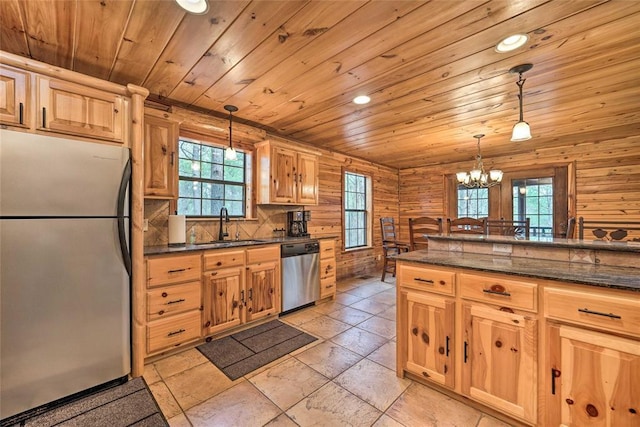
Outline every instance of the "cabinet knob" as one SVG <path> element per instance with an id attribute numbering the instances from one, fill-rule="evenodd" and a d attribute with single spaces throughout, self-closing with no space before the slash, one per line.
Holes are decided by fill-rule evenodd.
<path id="1" fill-rule="evenodd" d="M 164 298 L 165 298 L 169 295 L 165 292 L 164 292 L 160 295 Z"/>

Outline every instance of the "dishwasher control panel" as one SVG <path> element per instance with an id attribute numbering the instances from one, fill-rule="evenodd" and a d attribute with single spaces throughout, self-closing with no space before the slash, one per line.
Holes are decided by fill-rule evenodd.
<path id="1" fill-rule="evenodd" d="M 281 244 L 281 256 L 282 258 L 301 255 L 319 253 L 319 242 L 316 240 L 305 240 L 304 242 L 286 243 Z"/>

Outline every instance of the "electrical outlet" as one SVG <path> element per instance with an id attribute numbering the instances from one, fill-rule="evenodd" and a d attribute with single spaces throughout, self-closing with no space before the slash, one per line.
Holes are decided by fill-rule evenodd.
<path id="1" fill-rule="evenodd" d="M 144 232 L 148 231 L 148 221 L 149 221 L 148 219 L 144 219 L 143 222 L 143 230 Z"/>

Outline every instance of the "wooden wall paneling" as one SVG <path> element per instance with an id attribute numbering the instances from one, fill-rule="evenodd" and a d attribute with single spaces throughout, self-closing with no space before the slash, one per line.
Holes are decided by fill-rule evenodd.
<path id="1" fill-rule="evenodd" d="M 178 82 L 176 87 L 167 95 L 173 99 L 178 99 L 189 104 L 195 102 L 210 86 L 211 81 L 216 82 L 225 74 L 239 63 L 254 49 L 256 41 L 260 41 L 270 36 L 304 5 L 305 1 L 287 1 L 285 2 L 253 2 L 247 8 L 212 45 L 190 71 Z M 244 69 L 249 72 L 254 72 L 250 69 Z"/>
<path id="2" fill-rule="evenodd" d="M 272 81 L 264 77 L 267 70 L 286 73 L 288 69 L 280 66 L 289 56 L 303 48 L 355 10 L 361 7 L 363 3 L 359 1 L 338 2 L 328 1 L 321 2 L 309 2 L 302 9 L 283 24 L 280 29 L 262 42 L 258 47 L 245 57 L 240 65 L 231 69 L 203 94 L 195 103 L 201 107 L 211 109 L 217 109 L 225 103 L 233 103 L 243 109 L 252 106 L 241 102 L 231 97 L 241 91 L 251 99 L 264 92 L 269 93 L 280 87 Z"/>
<path id="3" fill-rule="evenodd" d="M 223 34 L 227 27 L 226 23 L 234 21 L 249 2 L 245 0 L 231 2 L 216 2 L 211 4 L 205 20 L 202 15 L 185 14 L 184 18 L 176 29 L 167 45 L 144 82 L 144 86 L 148 88 L 152 93 L 165 97 L 169 94 L 188 73 L 191 68 L 208 50 L 211 45 Z"/>
<path id="4" fill-rule="evenodd" d="M 77 1 L 78 15 L 84 18 L 76 20 L 76 34 L 90 35 L 77 38 L 74 55 L 74 66 L 76 71 L 103 79 L 108 79 L 118 51 L 133 3 L 133 0 L 104 0 L 100 1 Z"/>
<path id="5" fill-rule="evenodd" d="M 24 25 L 24 21 L 20 6 L 17 0 L 7 0 L 5 1 L 0 1 L 0 37 L 2 49 L 25 57 L 30 57 L 27 39 L 27 33 Z"/>
<path id="6" fill-rule="evenodd" d="M 141 85 L 152 68 L 156 64 L 156 60 L 170 40 L 173 33 L 185 15 L 184 11 L 172 2 L 165 2 L 135 1 L 115 62 L 112 67 L 110 79 L 115 82 L 124 84 L 129 83 Z"/>

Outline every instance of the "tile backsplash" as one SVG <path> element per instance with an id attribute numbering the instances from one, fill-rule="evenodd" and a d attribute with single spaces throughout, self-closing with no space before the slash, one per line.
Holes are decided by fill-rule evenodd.
<path id="1" fill-rule="evenodd" d="M 237 231 L 240 239 L 267 238 L 284 236 L 284 231 L 273 231 L 277 229 L 281 230 L 286 227 L 287 216 L 286 212 L 295 208 L 288 206 L 280 206 L 262 205 L 257 207 L 257 217 L 249 220 L 233 220 L 223 225 L 229 235 L 228 239 L 235 239 Z M 148 219 L 148 229 L 144 234 L 144 246 L 168 245 L 168 239 L 169 201 L 163 200 L 146 199 L 144 205 L 145 219 Z M 218 219 L 204 220 L 186 220 L 186 241 L 189 242 L 191 234 L 195 230 L 195 241 L 199 243 L 212 241 L 217 239 L 219 230 L 219 223 Z"/>

